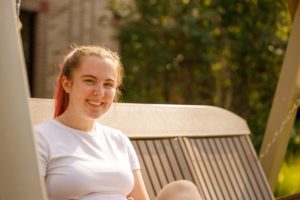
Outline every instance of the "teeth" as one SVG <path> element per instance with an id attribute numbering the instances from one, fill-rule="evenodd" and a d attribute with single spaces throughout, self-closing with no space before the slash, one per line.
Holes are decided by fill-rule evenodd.
<path id="1" fill-rule="evenodd" d="M 88 101 L 89 103 L 96 106 L 99 106 L 103 103 L 100 102 L 89 100 Z"/>

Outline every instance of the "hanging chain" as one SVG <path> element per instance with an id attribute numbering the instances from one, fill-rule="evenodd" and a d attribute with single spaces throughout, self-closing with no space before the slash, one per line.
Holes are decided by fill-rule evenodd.
<path id="1" fill-rule="evenodd" d="M 260 161 L 261 160 L 267 155 L 269 151 L 271 146 L 275 143 L 278 138 L 278 137 L 283 131 L 286 126 L 286 125 L 290 120 L 295 112 L 296 112 L 300 105 L 300 99 L 297 99 L 292 107 L 289 111 L 286 117 L 282 123 L 281 124 L 279 130 L 276 131 L 273 136 L 271 142 L 268 143 L 266 148 L 264 152 L 260 154 L 259 159 L 260 157 Z"/>
<path id="2" fill-rule="evenodd" d="M 21 0 L 16 0 L 16 16 L 19 17 L 20 13 Z"/>
<path id="3" fill-rule="evenodd" d="M 20 17 L 21 2 L 21 0 L 16 0 L 16 16 L 15 14 L 16 19 L 17 27 L 19 31 L 22 29 L 22 24 L 19 17 Z"/>

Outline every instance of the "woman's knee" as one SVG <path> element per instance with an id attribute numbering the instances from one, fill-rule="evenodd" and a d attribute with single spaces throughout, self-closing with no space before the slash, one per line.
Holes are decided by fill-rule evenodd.
<path id="1" fill-rule="evenodd" d="M 178 180 L 180 181 L 175 181 L 170 183 L 163 188 L 158 194 L 157 196 L 157 200 L 200 200 L 202 199 L 197 188 L 195 184 L 190 181 L 184 180 Z"/>

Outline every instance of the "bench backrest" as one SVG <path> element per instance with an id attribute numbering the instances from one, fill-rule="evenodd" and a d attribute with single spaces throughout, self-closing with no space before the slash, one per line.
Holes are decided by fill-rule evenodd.
<path id="1" fill-rule="evenodd" d="M 142 173 L 151 199 L 153 199 L 161 188 L 168 183 L 175 180 L 184 179 L 193 181 L 198 187 L 200 192 L 205 199 L 247 199 L 251 200 L 256 199 L 260 199 L 269 200 L 274 198 L 256 155 L 249 137 L 250 131 L 245 120 L 234 114 L 226 110 L 211 106 L 157 105 L 159 104 L 134 104 L 118 103 L 113 105 L 109 112 L 100 118 L 99 122 L 112 127 L 120 129 L 130 138 L 137 152 L 142 168 Z M 39 99 L 30 99 L 30 105 L 32 120 L 34 124 L 44 121 L 53 117 L 53 100 Z"/>

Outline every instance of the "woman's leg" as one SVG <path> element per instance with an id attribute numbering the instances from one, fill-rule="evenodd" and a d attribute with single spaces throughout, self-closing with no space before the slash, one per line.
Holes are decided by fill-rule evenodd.
<path id="1" fill-rule="evenodd" d="M 198 190 L 196 186 L 192 182 L 185 180 L 178 180 L 180 181 L 175 181 L 170 183 L 163 188 L 162 189 L 158 194 L 156 198 L 156 200 L 202 200 L 202 199 Z"/>

